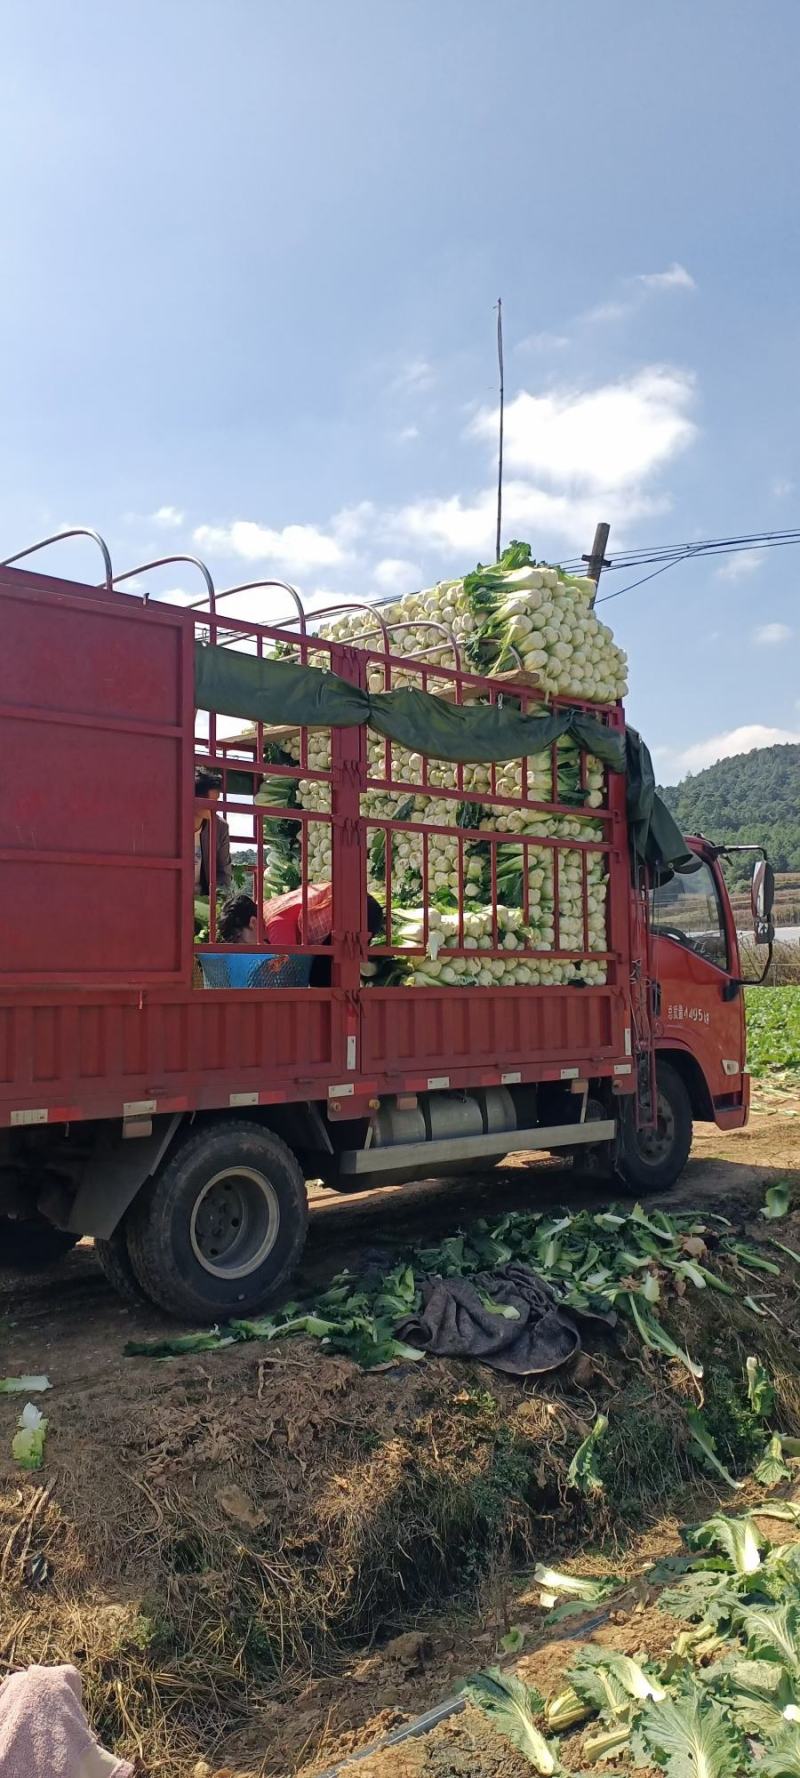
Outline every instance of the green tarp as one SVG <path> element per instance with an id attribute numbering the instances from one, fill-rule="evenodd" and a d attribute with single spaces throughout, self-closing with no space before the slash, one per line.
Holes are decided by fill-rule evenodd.
<path id="1" fill-rule="evenodd" d="M 626 734 L 627 809 L 630 846 L 634 857 L 653 866 L 670 865 L 678 869 L 697 862 L 673 816 L 656 791 L 655 777 L 650 753 L 638 732 L 628 726 Z"/>
<path id="2" fill-rule="evenodd" d="M 678 864 L 689 856 L 684 838 L 657 794 L 649 751 L 634 730 L 628 730 L 625 745 L 619 735 L 583 711 L 566 709 L 525 714 L 513 705 L 457 705 L 435 695 L 407 688 L 372 695 L 326 670 L 285 661 L 268 660 L 198 643 L 195 648 L 196 705 L 214 713 L 277 726 L 339 727 L 366 724 L 399 745 L 432 758 L 455 763 L 498 763 L 542 752 L 564 734 L 589 751 L 613 771 L 626 771 L 629 822 L 633 854 L 649 862 Z"/>

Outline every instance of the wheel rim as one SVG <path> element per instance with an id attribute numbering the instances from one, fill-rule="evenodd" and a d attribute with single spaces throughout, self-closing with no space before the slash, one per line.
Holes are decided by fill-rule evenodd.
<path id="1" fill-rule="evenodd" d="M 280 1224 L 280 1210 L 276 1192 L 269 1180 L 257 1170 L 242 1166 L 226 1168 L 210 1178 L 197 1198 L 191 1215 L 190 1237 L 193 1254 L 203 1270 L 217 1278 L 232 1280 L 249 1276 L 261 1266 L 275 1244 Z"/>
<path id="2" fill-rule="evenodd" d="M 637 1144 L 642 1161 L 649 1166 L 658 1166 L 666 1160 L 671 1152 L 675 1137 L 675 1120 L 671 1105 L 661 1092 L 657 1099 L 657 1124 L 655 1129 L 638 1131 L 637 1136 Z"/>

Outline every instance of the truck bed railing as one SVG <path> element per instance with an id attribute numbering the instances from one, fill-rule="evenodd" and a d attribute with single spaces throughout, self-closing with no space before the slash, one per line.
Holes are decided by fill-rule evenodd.
<path id="1" fill-rule="evenodd" d="M 113 591 L 113 576 L 111 556 L 108 546 L 98 531 L 88 527 L 71 527 L 42 539 L 5 559 L 0 566 L 10 567 L 32 555 L 57 543 L 75 537 L 87 537 L 96 543 L 102 554 L 105 571 L 105 587 L 108 592 Z"/>
<path id="2" fill-rule="evenodd" d="M 483 859 L 482 897 L 491 903 L 490 943 L 480 948 L 488 960 L 504 956 L 496 908 L 507 891 L 508 871 L 518 866 L 520 915 L 529 933 L 519 945 L 519 956 L 568 962 L 588 953 L 597 963 L 612 964 L 622 944 L 622 913 L 609 906 L 610 936 L 590 944 L 590 893 L 596 901 L 598 864 L 609 875 L 619 797 L 603 796 L 601 806 L 588 807 L 587 754 L 579 753 L 578 795 L 561 796 L 563 758 L 554 742 L 545 768 L 520 759 L 513 789 L 500 766 L 448 768 L 368 733 L 365 746 L 341 731 L 327 731 L 327 745 L 305 727 L 278 731 L 261 721 L 234 737 L 225 718 L 199 712 L 195 732 L 195 764 L 221 771 L 218 811 L 230 824 L 234 848 L 251 847 L 255 861 L 241 868 L 258 908 L 259 942 L 264 940 L 265 879 L 274 833 L 291 836 L 306 915 L 308 884 L 329 878 L 342 905 L 334 913 L 334 930 L 348 947 L 362 928 L 364 878 L 381 851 L 387 927 L 379 955 L 429 953 L 436 855 L 450 858 L 451 886 L 457 882 L 457 931 L 447 948 L 455 956 L 469 956 L 465 923 L 477 858 Z M 72 537 L 87 536 L 102 550 L 106 592 L 177 563 L 191 567 L 202 577 L 203 593 L 188 602 L 197 637 L 212 646 L 239 647 L 263 659 L 277 652 L 321 664 L 372 689 L 412 685 L 457 703 L 513 698 L 523 711 L 540 706 L 544 696 L 535 675 L 526 674 L 519 663 L 495 678 L 465 669 L 462 645 L 450 626 L 437 620 L 392 622 L 375 603 L 350 598 L 308 612 L 297 589 L 283 580 L 266 578 L 218 589 L 203 559 L 183 553 L 164 555 L 115 574 L 108 546 L 90 527 L 72 527 L 32 544 L 7 560 L 6 567 Z M 408 853 L 413 854 L 424 924 L 418 943 L 398 945 L 400 880 Z M 266 624 L 248 615 L 221 615 L 220 604 L 242 594 L 281 591 L 293 607 L 287 620 Z M 531 924 L 536 895 L 530 872 L 545 869 L 551 933 L 542 947 Z M 211 847 L 207 946 L 215 945 L 219 892 L 214 851 Z M 363 625 L 337 641 L 319 634 L 322 624 L 363 613 Z M 402 638 L 421 627 L 425 638 L 411 653 L 402 652 Z M 570 922 L 562 910 L 563 880 L 572 882 Z M 286 802 L 281 782 L 300 785 L 300 802 Z M 280 801 L 255 802 L 271 778 Z M 359 874 L 345 867 L 347 848 L 360 851 Z M 622 721 L 618 712 L 588 706 L 614 727 Z M 472 807 L 472 815 L 456 817 L 455 804 Z M 493 828 L 479 827 L 491 811 Z M 585 702 L 555 697 L 552 704 Z"/>
<path id="3" fill-rule="evenodd" d="M 176 564 L 190 565 L 198 569 L 206 585 L 206 595 L 213 605 L 215 595 L 214 582 L 206 565 L 200 558 L 185 554 L 173 554 L 160 558 L 150 560 L 113 577 L 113 586 L 117 587 L 124 581 L 132 579 L 159 568 Z M 145 589 L 142 594 L 142 603 L 146 605 L 149 601 L 149 592 Z"/>

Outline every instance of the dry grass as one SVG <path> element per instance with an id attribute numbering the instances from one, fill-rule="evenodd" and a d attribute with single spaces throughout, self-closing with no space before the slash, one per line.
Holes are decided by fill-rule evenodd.
<path id="1" fill-rule="evenodd" d="M 800 983 L 800 944 L 782 943 L 779 938 L 774 945 L 772 958 L 766 979 L 768 986 L 786 986 Z M 740 959 L 743 976 L 750 980 L 756 980 L 760 976 L 766 961 L 766 953 L 763 948 L 752 945 L 742 944 L 740 948 Z"/>
<path id="2" fill-rule="evenodd" d="M 282 1775 L 298 1768 L 305 1743 L 318 1741 L 325 1723 L 304 1727 L 294 1702 L 313 1676 L 341 1672 L 347 1658 L 433 1611 L 507 1589 L 510 1574 L 540 1558 L 561 1560 L 589 1538 L 623 1550 L 632 1533 L 668 1510 L 679 1511 L 697 1472 L 682 1417 L 687 1394 L 697 1399 L 685 1371 L 652 1358 L 629 1335 L 544 1390 L 433 1361 L 398 1372 L 369 1375 L 319 1353 L 265 1382 L 257 1351 L 241 1348 L 160 1368 L 138 1361 L 121 1374 L 119 1393 L 90 1390 L 82 1419 L 77 1396 L 64 1417 L 45 1485 L 0 1469 L 0 1668 L 70 1659 L 82 1670 L 91 1718 L 107 1744 L 142 1759 L 153 1778 L 188 1778 L 195 1761 L 257 1744 L 262 1753 L 247 1769 Z M 797 1292 L 791 1266 L 772 1303 L 782 1322 L 752 1320 L 736 1301 L 706 1291 L 680 1304 L 681 1336 L 706 1363 L 706 1405 L 724 1461 L 744 1469 L 761 1434 L 748 1419 L 741 1375 L 745 1355 L 758 1350 L 774 1374 L 782 1426 L 800 1432 L 800 1354 L 795 1339 Z M 600 1407 L 611 1419 L 603 1454 L 606 1496 L 590 1507 L 566 1487 L 566 1464 Z M 37 1590 L 30 1564 L 44 1556 L 51 1577 Z"/>
<path id="3" fill-rule="evenodd" d="M 157 1778 L 181 1778 L 258 1713 L 266 1723 L 314 1672 L 335 1671 L 345 1651 L 404 1625 L 408 1617 L 481 1583 L 488 1572 L 533 1554 L 534 1508 L 554 1519 L 563 1477 L 574 1411 L 555 1412 L 506 1384 L 502 1403 L 485 1390 L 454 1390 L 451 1371 L 439 1364 L 399 1381 L 361 1375 L 339 1361 L 315 1359 L 281 1415 L 265 1419 L 254 1385 L 257 1361 L 251 1357 L 210 1408 L 206 1374 L 183 1363 L 184 1382 L 165 1403 L 157 1440 L 151 1400 L 123 1427 L 108 1403 L 108 1425 L 92 1427 L 104 1455 L 97 1473 L 87 1478 L 85 1445 L 43 1490 L 31 1480 L 0 1494 L 0 1657 L 8 1670 L 35 1661 L 74 1661 L 83 1672 L 91 1720 L 109 1745 L 143 1758 Z M 46 1558 L 52 1576 L 42 1591 L 31 1590 L 29 1565 L 33 1554 Z M 530 1475 L 534 1448 L 544 1463 L 541 1487 Z M 346 1419 L 338 1413 L 343 1382 L 350 1382 Z"/>

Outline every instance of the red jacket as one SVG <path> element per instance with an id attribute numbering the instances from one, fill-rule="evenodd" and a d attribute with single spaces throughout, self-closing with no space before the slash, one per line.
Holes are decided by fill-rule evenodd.
<path id="1" fill-rule="evenodd" d="M 266 902 L 263 911 L 265 934 L 269 943 L 278 945 L 295 944 L 323 944 L 330 938 L 332 929 L 332 884 L 307 885 L 307 920 L 303 922 L 302 893 L 301 887 Z"/>

